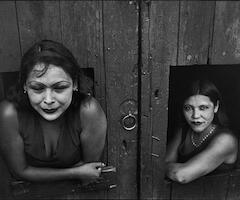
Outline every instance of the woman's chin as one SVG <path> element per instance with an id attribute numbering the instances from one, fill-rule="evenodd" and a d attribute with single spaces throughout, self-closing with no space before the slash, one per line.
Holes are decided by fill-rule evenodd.
<path id="1" fill-rule="evenodd" d="M 206 128 L 207 127 L 197 126 L 191 126 L 192 130 L 197 133 L 203 132 Z"/>
<path id="2" fill-rule="evenodd" d="M 58 113 L 48 114 L 44 113 L 40 113 L 40 114 L 45 120 L 49 121 L 53 121 L 59 118 L 60 116 L 60 114 Z"/>

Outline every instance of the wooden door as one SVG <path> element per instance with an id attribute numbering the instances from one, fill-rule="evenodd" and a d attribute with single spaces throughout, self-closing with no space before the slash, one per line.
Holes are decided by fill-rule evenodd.
<path id="1" fill-rule="evenodd" d="M 106 113 L 108 121 L 108 129 L 106 145 L 103 158 L 107 165 L 114 165 L 117 169 L 115 182 L 117 187 L 104 192 L 82 195 L 77 194 L 74 198 L 119 199 L 238 199 L 240 189 L 239 172 L 206 177 L 185 185 L 174 183 L 169 183 L 164 180 L 164 158 L 167 139 L 168 123 L 169 78 L 171 65 L 180 66 L 198 64 L 235 64 L 240 62 L 239 39 L 239 26 L 240 3 L 236 1 L 166 1 L 141 0 L 125 1 L 60 1 L 24 1 L 0 1 L 0 37 L 1 41 L 0 48 L 0 72 L 11 72 L 18 70 L 21 56 L 34 42 L 43 39 L 49 39 L 61 42 L 71 50 L 83 68 L 88 68 L 93 71 L 95 95 Z M 4 95 L 4 80 L 3 73 L 0 76 L 0 97 Z M 2 178 L 0 185 L 4 187 L 5 183 Z M 4 171 L 6 166 L 0 166 Z"/>
<path id="2" fill-rule="evenodd" d="M 206 176 L 199 179 L 188 184 L 181 184 L 164 181 L 164 157 L 168 128 L 168 119 L 169 79 L 171 66 L 176 66 L 183 67 L 187 65 L 200 64 L 239 64 L 240 59 L 239 54 L 239 11 L 240 6 L 239 2 L 233 1 L 223 2 L 215 1 L 142 1 L 141 23 L 142 29 L 141 35 L 142 41 L 142 47 L 141 102 L 141 170 L 140 186 L 141 190 L 140 194 L 142 199 L 194 199 L 204 200 L 213 199 L 239 199 L 239 174 L 238 170 L 228 173 L 211 176 Z"/>
<path id="3" fill-rule="evenodd" d="M 95 96 L 102 106 L 106 113 L 108 121 L 108 131 L 105 151 L 104 152 L 103 161 L 108 165 L 114 165 L 117 169 L 115 182 L 117 187 L 108 191 L 98 192 L 87 194 L 80 194 L 65 196 L 66 199 L 72 197 L 80 199 L 92 198 L 99 199 L 136 199 L 138 196 L 138 174 L 139 168 L 137 164 L 138 150 L 138 72 L 138 42 L 139 44 L 138 35 L 139 15 L 138 4 L 133 1 L 4 1 L 0 3 L 0 20 L 2 28 L 0 30 L 1 45 L 0 46 L 0 55 L 1 63 L 0 72 L 10 72 L 18 71 L 20 63 L 21 55 L 35 42 L 44 39 L 48 39 L 61 42 L 67 46 L 73 53 L 82 68 L 90 68 L 93 72 Z M 5 83 L 6 73 L 1 73 L 0 80 L 0 96 L 4 96 L 6 85 Z M 128 129 L 133 121 L 134 122 L 132 130 Z M 126 123 L 127 128 L 122 126 L 122 122 Z M 6 185 L 5 182 L 0 185 Z M 3 169 L 7 168 L 3 165 Z"/>

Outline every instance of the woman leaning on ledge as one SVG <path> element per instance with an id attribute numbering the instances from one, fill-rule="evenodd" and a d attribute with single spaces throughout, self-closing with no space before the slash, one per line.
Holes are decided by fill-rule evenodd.
<path id="1" fill-rule="evenodd" d="M 97 179 L 101 173 L 101 168 L 105 165 L 99 160 L 104 147 L 107 124 L 105 115 L 98 101 L 88 94 L 90 85 L 90 81 L 86 78 L 80 69 L 76 60 L 68 49 L 61 44 L 53 41 L 43 40 L 33 45 L 25 54 L 22 59 L 21 64 L 19 81 L 16 93 L 0 104 L 0 151 L 12 174 L 17 179 L 32 181 L 48 181 L 74 179 L 93 180 Z"/>
<path id="2" fill-rule="evenodd" d="M 166 156 L 165 160 L 167 168 L 166 176 L 172 180 L 181 183 L 187 183 L 207 174 L 215 170 L 227 170 L 232 168 L 237 158 L 238 144 L 237 139 L 231 131 L 226 127 L 226 115 L 223 113 L 221 96 L 218 90 L 214 84 L 206 80 L 197 80 L 192 83 L 186 92 L 182 102 L 183 121 L 183 125 L 177 128 L 175 132 L 174 137 L 167 146 Z"/>

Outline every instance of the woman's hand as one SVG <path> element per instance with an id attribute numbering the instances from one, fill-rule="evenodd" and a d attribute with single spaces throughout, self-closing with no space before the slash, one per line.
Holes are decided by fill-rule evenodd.
<path id="1" fill-rule="evenodd" d="M 74 176 L 75 174 L 76 178 L 83 179 L 94 180 L 99 178 L 101 174 L 101 168 L 105 166 L 105 164 L 100 162 L 94 162 L 90 163 L 86 163 L 77 167 L 73 168 L 75 169 L 74 172 L 75 170 Z"/>

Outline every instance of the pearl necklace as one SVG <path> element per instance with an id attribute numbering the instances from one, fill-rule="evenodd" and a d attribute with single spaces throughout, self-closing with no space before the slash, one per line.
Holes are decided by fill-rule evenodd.
<path id="1" fill-rule="evenodd" d="M 194 141 L 193 135 L 194 135 L 193 131 L 192 130 L 191 137 L 191 141 L 193 145 L 197 148 L 212 134 L 215 130 L 216 129 L 216 125 L 213 125 L 210 130 L 201 140 L 198 144 Z"/>

